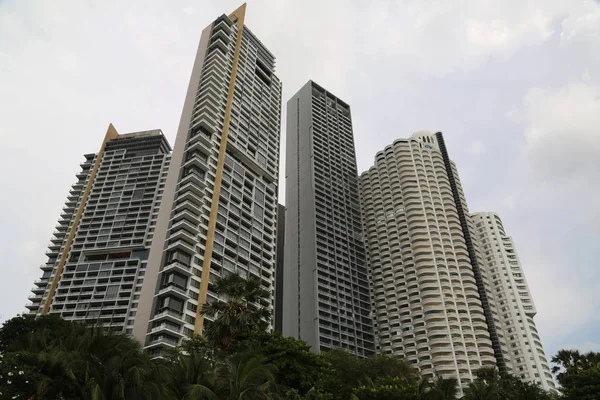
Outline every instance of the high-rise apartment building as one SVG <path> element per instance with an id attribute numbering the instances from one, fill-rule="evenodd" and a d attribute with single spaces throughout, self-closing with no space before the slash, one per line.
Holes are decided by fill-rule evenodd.
<path id="1" fill-rule="evenodd" d="M 554 389 L 555 386 L 534 320 L 536 309 L 512 238 L 506 234 L 502 221 L 496 213 L 489 212 L 471 213 L 475 225 L 476 237 L 479 242 L 483 258 L 492 288 L 498 310 L 499 317 L 505 333 L 506 347 L 511 356 L 513 369 L 512 373 L 525 381 L 536 383 L 547 390 Z"/>
<path id="2" fill-rule="evenodd" d="M 57 314 L 68 320 L 101 324 L 117 331 L 130 332 L 139 302 L 139 297 L 147 269 L 147 261 L 170 158 L 170 146 L 160 130 L 146 131 L 119 135 L 114 127 L 110 124 L 99 153 L 86 154 L 75 184 L 71 188 L 47 252 L 48 262 L 41 266 L 44 275 L 35 282 L 31 303 L 26 305 L 32 314 Z"/>
<path id="3" fill-rule="evenodd" d="M 375 156 L 375 165 L 360 175 L 361 201 L 372 293 L 378 351 L 385 354 L 401 355 L 411 361 L 424 377 L 443 376 L 458 377 L 463 386 L 473 379 L 475 371 L 484 366 L 497 366 L 502 370 L 507 368 L 508 354 L 487 275 L 486 266 L 480 263 L 480 250 L 473 238 L 473 222 L 468 214 L 466 202 L 455 165 L 449 158 L 441 133 L 417 132 L 409 138 L 397 140 Z"/>
<path id="4" fill-rule="evenodd" d="M 275 296 L 275 313 L 274 317 L 275 323 L 275 331 L 282 333 L 284 307 L 283 302 L 283 281 L 284 265 L 285 221 L 285 207 L 279 203 L 278 207 L 277 224 L 277 243 L 276 266 L 275 279 L 276 277 Z"/>
<path id="5" fill-rule="evenodd" d="M 311 80 L 287 102 L 286 199 L 286 217 L 283 303 L 286 308 L 283 315 L 283 335 L 304 339 L 317 352 L 341 346 L 360 356 L 374 355 L 374 340 L 365 253 L 362 231 L 355 152 L 350 106 Z"/>
<path id="6" fill-rule="evenodd" d="M 133 333 L 151 354 L 159 353 L 162 347 L 177 345 L 181 338 L 194 332 L 201 333 L 211 318 L 200 316 L 199 311 L 202 303 L 220 301 L 210 285 L 215 278 L 231 273 L 259 278 L 263 286 L 272 296 L 264 304 L 272 309 L 274 305 L 276 238 L 281 99 L 281 84 L 275 73 L 275 57 L 244 24 L 245 9 L 244 5 L 231 14 L 221 16 L 203 30 L 196 56 L 177 134 L 154 238 L 149 256 L 148 268 L 137 312 Z"/>

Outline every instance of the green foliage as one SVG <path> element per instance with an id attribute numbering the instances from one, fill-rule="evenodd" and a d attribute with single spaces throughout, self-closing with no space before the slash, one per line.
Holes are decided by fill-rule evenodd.
<path id="1" fill-rule="evenodd" d="M 557 379 L 561 386 L 561 391 L 566 399 L 578 399 L 585 400 L 600 399 L 600 353 L 594 352 L 590 352 L 583 354 L 576 350 L 561 350 L 550 360 L 557 365 L 553 368 L 553 372 L 557 374 Z"/>
<path id="2" fill-rule="evenodd" d="M 296 389 L 298 394 L 302 396 L 306 395 L 328 371 L 329 364 L 324 361 L 322 357 L 310 351 L 310 348 L 306 342 L 292 338 L 284 337 L 279 333 L 254 332 L 238 340 L 234 346 L 235 351 L 244 351 L 262 358 L 277 369 L 276 376 L 281 392 L 285 393 L 291 388 Z"/>
<path id="3" fill-rule="evenodd" d="M 411 400 L 416 399 L 416 388 L 415 381 L 410 377 L 397 377 L 384 376 L 377 378 L 374 382 L 371 378 L 366 378 L 364 383 L 353 389 L 353 394 L 351 398 L 357 400 Z"/>
<path id="4" fill-rule="evenodd" d="M 161 362 L 161 369 L 164 373 L 165 379 L 165 389 L 169 396 L 174 399 L 219 399 L 213 391 L 215 381 L 213 372 L 215 363 L 212 354 L 212 350 L 204 339 L 196 334 L 190 338 L 184 340 L 181 346 L 175 349 L 165 351 L 163 355 L 166 362 Z"/>
<path id="5" fill-rule="evenodd" d="M 362 359 L 355 356 L 342 349 L 334 349 L 320 356 L 330 365 L 329 371 L 325 373 L 319 383 L 319 386 L 324 392 L 333 394 L 335 399 L 347 399 L 351 398 L 353 390 L 361 384 L 364 385 L 368 382 L 375 382 L 384 377 L 393 379 L 397 378 L 403 382 L 416 386 L 418 381 L 418 376 L 411 366 L 404 360 L 400 358 L 382 355 Z M 394 381 L 397 384 L 401 381 Z"/>
<path id="6" fill-rule="evenodd" d="M 200 314 L 214 316 L 215 320 L 207 324 L 204 332 L 207 339 L 212 345 L 226 351 L 236 337 L 246 335 L 253 331 L 266 331 L 270 317 L 270 311 L 265 307 L 258 305 L 268 297 L 268 293 L 263 289 L 259 280 L 255 278 L 246 279 L 235 274 L 231 274 L 226 277 L 217 279 L 212 290 L 217 294 L 229 300 L 225 302 L 221 301 L 210 303 L 205 303 L 200 310 Z"/>
<path id="7" fill-rule="evenodd" d="M 535 384 L 523 382 L 515 376 L 504 373 L 499 373 L 493 366 L 479 369 L 476 374 L 477 378 L 469 385 L 462 400 L 549 400 L 553 397 Z"/>
<path id="8" fill-rule="evenodd" d="M 263 359 L 247 354 L 241 353 L 228 357 L 225 361 L 218 364 L 216 374 L 217 382 L 217 389 L 223 399 L 234 400 L 266 400 L 278 398 L 275 382 L 275 376 L 276 368 L 272 365 L 266 363 Z"/>
<path id="9" fill-rule="evenodd" d="M 44 316 L 39 318 L 18 317 L 5 323 L 0 333 L 3 343 L 2 361 L 0 365 L 0 391 L 3 396 L 14 396 L 31 399 L 69 398 L 112 399 L 142 399 L 155 398 L 160 395 L 161 386 L 158 382 L 157 370 L 149 358 L 143 354 L 139 344 L 126 336 L 108 333 L 96 328 L 89 328 L 51 316 Z"/>
<path id="10" fill-rule="evenodd" d="M 340 348 L 316 355 L 305 342 L 266 331 L 268 310 L 259 305 L 266 294 L 257 281 L 247 281 L 233 274 L 215 282 L 215 291 L 228 300 L 204 306 L 201 312 L 215 316 L 215 321 L 205 328 L 205 338 L 196 335 L 186 339 L 178 348 L 164 351 L 162 358 L 152 360 L 144 354 L 138 343 L 129 337 L 65 321 L 55 316 L 18 316 L 4 323 L 0 331 L 0 398 L 39 399 L 73 399 L 114 400 L 130 399 L 205 400 L 454 400 L 459 396 L 458 380 L 440 378 L 430 381 L 421 378 L 408 362 L 400 358 L 382 355 L 361 359 Z M 566 399 L 600 399 L 600 353 L 579 354 L 575 351 L 561 351 L 552 360 Z M 495 368 L 483 368 L 476 373 L 477 377 L 464 391 L 463 400 L 548 400 L 556 398 L 535 385 L 522 382 L 514 376 L 499 373 Z"/>

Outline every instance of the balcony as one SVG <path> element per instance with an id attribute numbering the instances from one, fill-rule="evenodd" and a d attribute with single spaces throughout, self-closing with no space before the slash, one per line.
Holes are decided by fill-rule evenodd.
<path id="1" fill-rule="evenodd" d="M 192 274 L 192 270 L 191 266 L 186 265 L 178 261 L 172 261 L 163 268 L 162 272 L 168 272 L 175 271 L 180 273 L 186 276 L 191 276 Z"/>
<path id="2" fill-rule="evenodd" d="M 171 324 L 163 323 L 161 323 L 161 324 L 153 328 L 152 329 L 150 333 L 157 333 L 164 332 L 177 335 L 178 337 L 182 337 L 185 335 L 182 333 L 182 329 L 181 327 L 177 327 Z"/>
<path id="3" fill-rule="evenodd" d="M 174 310 L 166 309 L 156 313 L 150 321 L 152 322 L 154 321 L 158 321 L 164 319 L 172 321 L 181 324 L 183 321 L 183 314 Z"/>
<path id="4" fill-rule="evenodd" d="M 166 336 L 158 336 L 160 337 L 152 338 L 149 342 L 149 343 L 145 348 L 145 349 L 149 349 L 160 346 L 177 347 L 179 343 L 179 341 L 170 337 Z"/>
<path id="5" fill-rule="evenodd" d="M 200 207 L 188 200 L 186 200 L 174 206 L 174 213 L 177 213 L 184 210 L 188 210 L 189 211 L 195 215 L 198 216 L 202 214 L 202 211 Z"/>
<path id="6" fill-rule="evenodd" d="M 180 185 L 184 185 L 187 183 L 192 183 L 196 185 L 200 188 L 202 188 L 206 187 L 205 181 L 206 175 L 202 176 L 199 174 L 195 172 L 189 172 L 188 174 L 182 177 L 180 181 Z M 202 189 L 197 189 L 200 190 Z"/>
<path id="7" fill-rule="evenodd" d="M 169 285 L 161 288 L 157 294 L 158 296 L 169 295 L 176 296 L 184 300 L 188 299 L 187 291 L 184 289 L 176 286 L 172 284 Z"/>
<path id="8" fill-rule="evenodd" d="M 209 170 L 208 165 L 208 158 L 205 154 L 204 156 L 197 154 L 194 153 L 188 160 L 183 163 L 182 168 L 187 168 L 193 166 L 198 168 L 206 172 L 207 171 Z M 204 177 L 201 178 L 204 179 Z"/>
<path id="9" fill-rule="evenodd" d="M 186 253 L 191 254 L 195 254 L 195 252 L 194 245 L 192 245 L 182 240 L 178 240 L 174 242 L 169 244 L 168 243 L 167 251 L 181 250 Z"/>
<path id="10" fill-rule="evenodd" d="M 194 225 L 199 225 L 200 223 L 200 217 L 195 215 L 191 212 L 187 210 L 183 210 L 175 214 L 171 220 L 172 223 L 176 223 L 183 220 L 187 220 L 189 222 Z"/>
<path id="11" fill-rule="evenodd" d="M 31 288 L 31 292 L 35 293 L 39 293 L 40 296 L 46 289 L 45 285 L 44 287 L 35 286 Z"/>
<path id="12" fill-rule="evenodd" d="M 202 198 L 197 196 L 193 193 L 189 191 L 181 195 L 176 198 L 176 202 L 182 202 L 187 200 L 195 205 L 199 208 L 201 208 L 204 203 L 203 199 Z"/>
<path id="13" fill-rule="evenodd" d="M 195 242 L 196 244 L 195 233 L 189 232 L 186 228 L 185 230 L 183 226 L 178 228 L 171 228 L 171 229 L 168 236 L 169 241 L 178 240 L 183 240 L 191 244 L 192 247 Z"/>
<path id="14" fill-rule="evenodd" d="M 49 282 L 48 278 L 41 278 L 43 279 L 38 279 L 34 281 L 34 284 L 39 287 L 43 287 L 42 288 L 46 287 Z"/>
<path id="15" fill-rule="evenodd" d="M 32 295 L 28 296 L 28 300 L 39 303 L 38 304 L 38 305 L 42 298 L 42 295 L 40 294 L 38 295 Z"/>
<path id="16" fill-rule="evenodd" d="M 202 182 L 200 182 L 201 187 L 194 182 L 191 182 L 191 178 L 187 179 L 183 178 L 180 183 L 179 189 L 177 191 L 178 196 L 183 194 L 189 191 L 197 195 L 197 196 L 204 197 L 204 190 L 205 184 Z"/>

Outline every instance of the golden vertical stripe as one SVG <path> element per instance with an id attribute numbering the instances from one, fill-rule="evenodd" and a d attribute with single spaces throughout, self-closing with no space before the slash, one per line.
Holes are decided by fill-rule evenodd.
<path id="1" fill-rule="evenodd" d="M 90 192 L 102 159 L 107 142 L 118 137 L 118 133 L 112 124 L 109 124 L 109 126 L 91 171 L 88 182 L 84 190 L 83 195 L 72 225 L 60 259 L 45 302 L 42 310 L 42 314 L 46 314 L 49 310 L 61 275 L 68 257 L 73 240 L 77 230 L 78 225 L 84 210 Z"/>
<path id="2" fill-rule="evenodd" d="M 212 199 L 210 216 L 201 277 L 200 292 L 198 298 L 198 311 L 206 301 L 208 288 L 210 268 L 212 260 L 212 255 L 220 195 L 223 170 L 224 166 L 230 121 L 230 117 L 232 108 L 237 70 L 242 41 L 246 4 L 245 3 L 228 16 L 230 19 L 237 18 L 236 24 L 238 28 L 228 94 L 225 112 L 218 159 Z M 203 315 L 197 314 L 196 319 L 194 332 L 198 334 L 202 334 L 204 319 Z"/>

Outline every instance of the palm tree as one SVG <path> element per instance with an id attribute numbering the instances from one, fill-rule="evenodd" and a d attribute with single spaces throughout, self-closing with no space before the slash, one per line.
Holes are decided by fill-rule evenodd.
<path id="1" fill-rule="evenodd" d="M 248 354 L 237 354 L 221 362 L 217 367 L 217 384 L 218 392 L 222 394 L 224 399 L 231 400 L 265 400 L 278 399 L 279 397 L 276 392 L 275 375 L 276 369 L 273 365 L 265 364 L 263 360 Z"/>
<path id="2" fill-rule="evenodd" d="M 457 380 L 454 378 L 447 378 L 439 377 L 433 381 L 422 379 L 416 388 L 417 392 L 416 397 L 419 400 L 455 400 L 459 394 L 459 390 Z"/>
<path id="3" fill-rule="evenodd" d="M 85 395 L 93 399 L 147 399 L 160 398 L 162 390 L 161 381 L 156 364 L 151 361 L 149 357 L 142 352 L 141 345 L 136 341 L 122 334 L 107 333 L 99 328 L 89 330 L 89 334 L 80 339 L 78 350 L 82 355 L 82 359 L 74 367 L 86 373 L 80 378 Z"/>
<path id="4" fill-rule="evenodd" d="M 439 377 L 434 380 L 431 386 L 431 397 L 428 399 L 435 400 L 455 400 L 459 394 L 458 382 L 456 378 L 447 378 Z"/>
<path id="5" fill-rule="evenodd" d="M 551 361 L 556 364 L 558 364 L 557 366 L 553 366 L 552 372 L 556 374 L 558 372 L 562 369 L 568 372 L 581 368 L 581 366 L 583 359 L 579 351 L 577 350 L 563 350 L 558 351 L 556 355 L 552 357 Z"/>
<path id="6" fill-rule="evenodd" d="M 464 394 L 463 400 L 496 400 L 500 399 L 500 376 L 497 369 L 494 367 L 482 367 L 476 373 L 476 379 L 471 383 L 470 383 Z"/>
<path id="7" fill-rule="evenodd" d="M 210 350 L 206 345 L 206 340 L 196 334 L 183 342 L 181 346 L 173 350 L 169 350 L 165 352 L 166 359 L 165 372 L 168 377 L 166 386 L 170 396 L 174 399 L 191 400 L 218 400 L 217 396 L 214 392 L 214 364 Z"/>
<path id="8" fill-rule="evenodd" d="M 210 343 L 223 349 L 228 349 L 234 337 L 258 330 L 266 330 L 270 316 L 268 309 L 259 303 L 268 297 L 268 292 L 261 287 L 260 279 L 252 278 L 247 279 L 235 274 L 231 274 L 226 277 L 217 279 L 213 286 L 213 291 L 226 301 L 215 302 L 203 304 L 199 314 L 212 316 L 216 319 L 205 327 L 205 335 Z"/>
<path id="9" fill-rule="evenodd" d="M 146 399 L 161 398 L 161 381 L 156 366 L 142 351 L 138 342 L 124 335 L 106 332 L 100 328 L 82 329 L 73 324 L 73 328 L 65 330 L 64 336 L 50 340 L 46 331 L 34 332 L 29 340 L 29 359 L 39 373 L 36 380 L 36 395 L 32 398 L 77 398 L 104 399 Z"/>
<path id="10" fill-rule="evenodd" d="M 479 380 L 476 380 L 470 383 L 465 393 L 463 400 L 498 400 L 499 398 L 497 391 L 494 387 L 489 385 L 484 382 Z"/>

